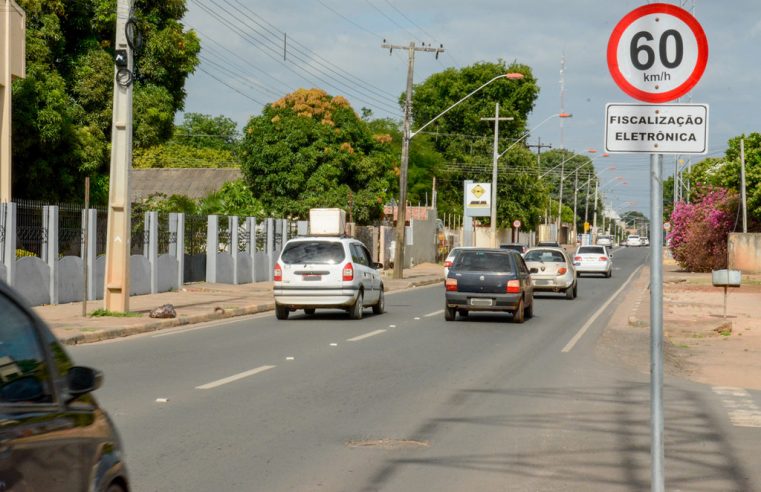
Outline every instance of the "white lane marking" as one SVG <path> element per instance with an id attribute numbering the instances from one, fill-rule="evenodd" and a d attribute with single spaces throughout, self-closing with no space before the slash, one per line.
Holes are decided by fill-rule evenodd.
<path id="1" fill-rule="evenodd" d="M 330 346 L 332 347 L 336 347 L 339 345 L 336 343 L 330 343 Z"/>
<path id="2" fill-rule="evenodd" d="M 247 371 L 243 372 L 221 379 L 202 385 L 196 387 L 196 389 L 210 389 L 226 384 L 275 368 L 277 366 L 271 365 L 266 365 Z"/>
<path id="3" fill-rule="evenodd" d="M 414 320 L 419 320 L 422 318 L 418 317 L 414 317 Z"/>
<path id="4" fill-rule="evenodd" d="M 392 324 L 388 326 L 390 327 L 388 328 L 396 328 L 396 325 Z"/>
<path id="5" fill-rule="evenodd" d="M 573 349 L 575 345 L 586 332 L 593 323 L 597 319 L 619 294 L 624 288 L 626 288 L 634 277 L 644 265 L 641 265 L 636 268 L 628 278 L 614 294 L 597 310 L 566 345 L 561 352 L 568 352 Z"/>
<path id="6" fill-rule="evenodd" d="M 431 317 L 439 315 L 444 313 L 444 311 L 443 309 L 430 313 L 426 314 L 422 317 Z"/>
<path id="7" fill-rule="evenodd" d="M 761 428 L 761 410 L 753 401 L 749 392 L 743 388 L 735 387 L 712 387 L 713 391 L 720 397 L 722 403 L 727 409 L 730 420 L 734 426 L 741 427 L 750 427 Z"/>
<path id="8" fill-rule="evenodd" d="M 162 330 L 161 333 L 151 335 L 152 338 L 165 337 L 209 328 L 222 326 L 234 323 L 273 316 L 273 312 L 263 312 L 250 315 L 229 318 L 223 321 L 213 321 L 189 327 L 185 326 L 172 329 Z"/>
<path id="9" fill-rule="evenodd" d="M 348 339 L 345 341 L 352 342 L 353 342 L 361 340 L 377 335 L 378 335 L 383 333 L 387 331 L 384 329 L 380 329 L 365 334 Z"/>
<path id="10" fill-rule="evenodd" d="M 296 359 L 292 356 L 288 356 L 287 358 L 286 356 L 286 360 L 291 361 L 295 360 Z"/>

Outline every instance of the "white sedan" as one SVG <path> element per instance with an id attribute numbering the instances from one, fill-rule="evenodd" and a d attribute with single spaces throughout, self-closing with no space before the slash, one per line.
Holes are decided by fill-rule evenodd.
<path id="1" fill-rule="evenodd" d="M 573 261 L 579 276 L 583 273 L 597 273 L 602 274 L 608 278 L 612 276 L 612 254 L 609 253 L 606 247 L 597 245 L 599 246 L 581 246 L 576 250 Z"/>

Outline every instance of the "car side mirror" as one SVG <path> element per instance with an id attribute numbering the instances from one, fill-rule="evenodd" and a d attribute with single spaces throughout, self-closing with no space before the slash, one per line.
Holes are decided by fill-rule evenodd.
<path id="1" fill-rule="evenodd" d="M 610 256 L 609 257 L 612 259 L 614 256 L 612 253 L 608 255 Z"/>
<path id="2" fill-rule="evenodd" d="M 384 265 L 382 264 L 384 263 L 377 262 L 373 263 L 373 268 L 378 269 L 383 269 Z"/>
<path id="3" fill-rule="evenodd" d="M 531 269 L 529 270 L 531 274 L 533 274 L 538 273 L 539 269 L 535 267 L 531 267 L 533 268 L 529 268 Z"/>
<path id="4" fill-rule="evenodd" d="M 68 370 L 66 381 L 68 391 L 72 398 L 76 398 L 80 396 L 96 390 L 102 385 L 103 377 L 102 372 L 88 367 L 80 366 L 74 366 Z"/>

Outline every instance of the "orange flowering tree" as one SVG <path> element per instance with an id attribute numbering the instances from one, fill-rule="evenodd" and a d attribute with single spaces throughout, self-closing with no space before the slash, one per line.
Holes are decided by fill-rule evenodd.
<path id="1" fill-rule="evenodd" d="M 373 133 L 365 122 L 355 112 L 344 97 L 330 95 L 319 89 L 300 89 L 266 106 L 261 115 L 251 118 L 244 130 L 240 156 L 242 169 L 247 182 L 269 215 L 305 218 L 312 207 L 339 207 L 351 212 L 357 223 L 368 223 L 381 216 L 383 205 L 394 186 L 395 176 L 393 172 L 399 157 L 392 152 L 389 135 Z"/>

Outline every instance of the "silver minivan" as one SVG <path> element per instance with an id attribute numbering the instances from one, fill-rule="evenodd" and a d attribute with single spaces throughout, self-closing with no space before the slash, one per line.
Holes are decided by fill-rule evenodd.
<path id="1" fill-rule="evenodd" d="M 337 308 L 347 310 L 353 319 L 361 319 L 365 306 L 372 306 L 374 314 L 381 314 L 386 310 L 380 269 L 382 264 L 372 262 L 372 256 L 362 242 L 351 238 L 333 237 L 302 237 L 289 240 L 284 247 L 274 268 L 274 296 L 277 319 L 286 320 L 291 312 L 302 308 L 307 315 L 314 314 L 317 308 Z"/>

